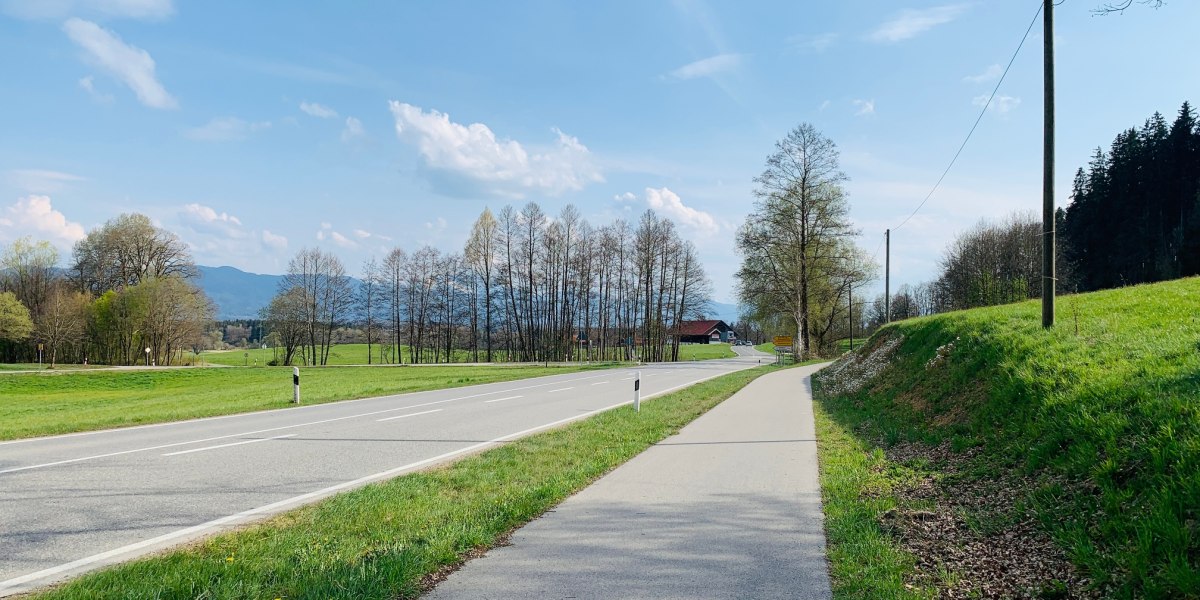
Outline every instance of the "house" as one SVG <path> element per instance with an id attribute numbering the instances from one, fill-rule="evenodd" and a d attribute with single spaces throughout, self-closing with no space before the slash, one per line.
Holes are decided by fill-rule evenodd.
<path id="1" fill-rule="evenodd" d="M 698 321 L 684 321 L 680 328 L 680 343 L 699 343 L 703 344 L 714 343 L 733 343 L 737 338 L 736 334 L 723 320 L 702 320 Z"/>

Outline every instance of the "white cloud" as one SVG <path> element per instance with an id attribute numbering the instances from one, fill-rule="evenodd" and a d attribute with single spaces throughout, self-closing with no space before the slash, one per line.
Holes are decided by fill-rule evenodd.
<path id="1" fill-rule="evenodd" d="M 335 231 L 330 233 L 330 237 L 335 244 L 344 248 L 356 248 L 359 244 L 349 239 L 340 233 Z"/>
<path id="2" fill-rule="evenodd" d="M 703 77 L 710 77 L 717 74 L 733 70 L 740 66 L 742 59 L 742 54 L 725 53 L 699 60 L 680 67 L 665 75 L 665 79 L 680 81 Z"/>
<path id="3" fill-rule="evenodd" d="M 43 195 L 31 195 L 17 199 L 16 203 L 5 208 L 0 215 L 0 231 L 7 231 L 6 237 L 15 238 L 32 234 L 35 238 L 47 239 L 60 248 L 68 249 L 76 242 L 84 238 L 86 233 L 82 225 L 68 221 L 63 213 L 53 208 L 50 197 Z"/>
<path id="4" fill-rule="evenodd" d="M 242 222 L 236 217 L 223 212 L 218 213 L 215 209 L 195 202 L 184 206 L 179 213 L 180 219 L 193 230 L 204 233 L 214 233 L 233 238 L 243 238 L 247 236 L 246 232 L 242 229 Z"/>
<path id="5" fill-rule="evenodd" d="M 997 64 L 993 64 L 979 74 L 965 77 L 964 76 L 963 80 L 970 83 L 985 83 L 997 80 L 1003 74 L 1003 69 L 1001 65 Z"/>
<path id="6" fill-rule="evenodd" d="M 870 100 L 856 99 L 851 102 L 858 109 L 855 114 L 857 116 L 862 116 L 873 115 L 875 112 L 875 100 Z"/>
<path id="7" fill-rule="evenodd" d="M 263 122 L 251 123 L 235 117 L 215 117 L 203 126 L 188 129 L 184 132 L 185 136 L 193 140 L 214 142 L 243 140 L 251 133 L 270 127 L 270 122 Z"/>
<path id="8" fill-rule="evenodd" d="M 85 178 L 72 174 L 50 170 L 28 169 L 19 169 L 5 172 L 5 179 L 14 186 L 26 192 L 33 193 L 51 193 L 60 191 L 73 182 L 84 181 Z"/>
<path id="9" fill-rule="evenodd" d="M 972 99 L 972 105 L 983 108 L 987 104 L 987 110 L 1000 114 L 1006 114 L 1015 109 L 1020 105 L 1021 99 L 1016 97 L 1000 95 L 994 98 L 989 106 L 988 103 L 989 95 L 980 95 Z"/>
<path id="10" fill-rule="evenodd" d="M 956 19 L 967 10 L 967 4 L 954 4 L 922 9 L 906 9 L 900 12 L 895 18 L 882 24 L 868 36 L 868 40 L 879 43 L 895 43 L 913 38 L 937 26 L 948 23 Z"/>
<path id="11" fill-rule="evenodd" d="M 675 221 L 682 226 L 703 235 L 715 235 L 720 229 L 715 218 L 710 214 L 685 205 L 677 194 L 665 187 L 660 189 L 646 188 L 645 192 L 647 205 L 659 213 Z"/>
<path id="12" fill-rule="evenodd" d="M 823 101 L 819 108 L 819 111 L 823 112 L 824 111 L 831 106 L 831 101 L 827 99 Z"/>
<path id="13" fill-rule="evenodd" d="M 439 233 L 445 230 L 448 224 L 444 218 L 438 217 L 432 222 L 426 222 L 424 226 L 426 230 L 436 233 Z"/>
<path id="14" fill-rule="evenodd" d="M 169 17 L 175 12 L 172 0 L 4 0 L 0 5 L 0 10 L 11 16 L 24 19 L 60 19 L 80 13 L 94 13 L 110 17 L 154 20 Z"/>
<path id="15" fill-rule="evenodd" d="M 393 238 L 379 234 L 360 229 L 354 229 L 351 234 L 360 239 L 375 239 L 387 241 L 391 241 Z"/>
<path id="16" fill-rule="evenodd" d="M 300 102 L 300 110 L 311 116 L 319 118 L 336 118 L 339 114 L 334 110 L 326 106 L 316 103 Z"/>
<path id="17" fill-rule="evenodd" d="M 392 100 L 389 105 L 395 120 L 396 131 L 399 138 L 416 146 L 429 173 L 431 182 L 446 192 L 461 195 L 488 194 L 519 199 L 532 190 L 553 195 L 584 189 L 586 185 L 604 180 L 590 153 L 579 140 L 556 129 L 557 142 L 549 148 L 532 152 L 515 140 L 498 139 L 491 129 L 482 123 L 464 125 L 451 121 L 448 115 L 435 110 L 425 111 L 418 107 Z"/>
<path id="18" fill-rule="evenodd" d="M 618 195 L 614 195 L 613 199 L 618 202 L 625 203 L 632 202 L 636 200 L 637 196 L 631 192 L 627 192 Z"/>
<path id="19" fill-rule="evenodd" d="M 837 33 L 829 32 L 820 34 L 812 35 L 805 34 L 793 36 L 787 39 L 787 43 L 794 48 L 801 51 L 817 53 L 823 53 L 836 42 L 839 37 Z"/>
<path id="20" fill-rule="evenodd" d="M 263 244 L 268 247 L 277 250 L 283 250 L 287 248 L 288 242 L 287 238 L 284 236 L 274 234 L 268 230 L 264 229 L 261 236 Z"/>
<path id="21" fill-rule="evenodd" d="M 108 72 L 133 90 L 141 103 L 152 108 L 170 109 L 179 107 L 176 99 L 167 92 L 155 75 L 155 61 L 145 50 L 126 44 L 115 34 L 91 22 L 72 17 L 62 26 L 68 37 L 85 52 L 84 57 L 86 61 Z"/>
<path id="22" fill-rule="evenodd" d="M 348 142 L 364 135 L 364 129 L 360 120 L 354 117 L 347 117 L 344 128 L 341 134 L 341 138 L 343 142 Z"/>
<path id="23" fill-rule="evenodd" d="M 84 89 L 92 99 L 98 102 L 107 104 L 114 101 L 114 97 L 110 94 L 100 92 L 96 89 L 93 76 L 89 75 L 82 78 L 78 81 L 80 88 Z"/>

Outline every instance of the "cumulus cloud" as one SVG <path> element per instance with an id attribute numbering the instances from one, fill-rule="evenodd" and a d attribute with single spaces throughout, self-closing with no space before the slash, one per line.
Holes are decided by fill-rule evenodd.
<path id="1" fill-rule="evenodd" d="M 264 229 L 261 234 L 261 238 L 264 245 L 275 250 L 285 250 L 288 245 L 288 241 L 286 237 L 282 235 L 278 235 L 273 233 L 268 230 Z"/>
<path id="2" fill-rule="evenodd" d="M 894 18 L 882 24 L 867 36 L 870 41 L 881 43 L 895 43 L 913 38 L 940 25 L 948 23 L 956 19 L 967 10 L 967 4 L 954 4 L 922 9 L 907 9 L 902 11 Z"/>
<path id="3" fill-rule="evenodd" d="M 243 140 L 248 137 L 251 133 L 271 127 L 271 122 L 259 122 L 251 123 L 235 117 L 217 117 L 212 119 L 205 125 L 188 129 L 184 132 L 185 136 L 193 140 L 214 142 Z"/>
<path id="4" fill-rule="evenodd" d="M 646 188 L 645 192 L 647 205 L 657 212 L 673 220 L 680 225 L 697 233 L 707 235 L 713 235 L 719 232 L 719 227 L 716 220 L 711 214 L 685 205 L 677 194 L 665 187 L 660 189 Z"/>
<path id="5" fill-rule="evenodd" d="M 743 55 L 734 53 L 726 53 L 699 60 L 682 66 L 665 75 L 665 79 L 681 81 L 704 77 L 710 77 L 720 73 L 734 70 L 741 65 Z"/>
<path id="6" fill-rule="evenodd" d="M 50 197 L 43 195 L 31 195 L 17 199 L 16 203 L 6 207 L 0 215 L 0 230 L 5 232 L 5 237 L 15 238 L 31 234 L 39 238 L 47 239 L 60 248 L 69 248 L 76 242 L 84 238 L 86 233 L 82 225 L 67 220 L 63 213 L 53 208 Z"/>
<path id="7" fill-rule="evenodd" d="M 987 105 L 987 110 L 999 114 L 1006 114 L 1015 109 L 1021 104 L 1021 98 L 1003 95 L 995 97 L 989 106 L 988 101 L 989 95 L 981 95 L 976 97 L 972 101 L 973 105 L 981 108 Z"/>
<path id="8" fill-rule="evenodd" d="M 627 192 L 618 195 L 614 195 L 613 199 L 618 202 L 625 203 L 634 202 L 637 198 L 637 196 L 631 192 Z"/>
<path id="9" fill-rule="evenodd" d="M 164 109 L 177 108 L 178 104 L 158 80 L 155 73 L 156 64 L 152 57 L 143 49 L 124 43 L 120 37 L 92 22 L 72 17 L 63 25 L 63 29 L 71 40 L 84 51 L 84 60 L 107 72 L 128 86 L 136 95 L 142 104 L 153 108 Z"/>
<path id="10" fill-rule="evenodd" d="M 5 172 L 5 179 L 12 185 L 26 192 L 47 194 L 60 191 L 73 182 L 82 181 L 86 179 L 72 174 L 50 170 L 30 169 L 18 169 Z"/>
<path id="11" fill-rule="evenodd" d="M 356 248 L 358 244 L 337 231 L 332 231 L 329 238 L 337 245 L 344 248 Z"/>
<path id="12" fill-rule="evenodd" d="M 344 128 L 341 134 L 341 138 L 343 142 L 348 142 L 364 135 L 364 129 L 360 120 L 354 117 L 347 117 Z"/>
<path id="13" fill-rule="evenodd" d="M 339 114 L 334 110 L 326 106 L 316 103 L 300 102 L 300 110 L 311 116 L 319 118 L 336 118 Z"/>
<path id="14" fill-rule="evenodd" d="M 175 12 L 172 0 L 2 0 L 0 4 L 0 10 L 9 15 L 17 18 L 38 20 L 43 19 L 60 19 L 80 13 L 95 13 L 109 17 L 153 20 L 167 18 Z"/>
<path id="15" fill-rule="evenodd" d="M 1001 65 L 997 64 L 993 64 L 979 74 L 970 76 L 964 77 L 964 81 L 971 83 L 985 83 L 997 80 L 1003 74 L 1003 69 Z"/>
<path id="16" fill-rule="evenodd" d="M 250 235 L 242 228 L 242 222 L 236 217 L 223 212 L 218 212 L 213 208 L 196 203 L 186 204 L 179 212 L 178 215 L 181 221 L 190 228 L 197 232 L 221 235 L 229 238 L 242 239 Z"/>
<path id="17" fill-rule="evenodd" d="M 875 112 L 875 101 L 873 100 L 854 99 L 851 103 L 858 109 L 855 114 L 857 116 L 862 116 L 873 115 Z"/>
<path id="18" fill-rule="evenodd" d="M 356 237 L 363 240 L 370 239 L 375 239 L 387 241 L 391 241 L 393 238 L 361 229 L 353 229 L 352 234 Z"/>
<path id="19" fill-rule="evenodd" d="M 416 146 L 432 183 L 444 192 L 457 195 L 486 194 L 519 199 L 529 192 L 540 192 L 553 195 L 580 190 L 590 183 L 604 181 L 588 149 L 575 138 L 553 128 L 558 140 L 553 145 L 538 151 L 529 149 L 515 140 L 499 139 L 489 127 L 481 123 L 465 125 L 451 121 L 447 114 L 391 100 L 390 109 L 394 117 L 397 135 L 401 140 Z"/>

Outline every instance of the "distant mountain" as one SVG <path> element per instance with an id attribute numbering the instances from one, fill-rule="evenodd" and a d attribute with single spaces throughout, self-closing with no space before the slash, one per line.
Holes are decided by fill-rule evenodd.
<path id="1" fill-rule="evenodd" d="M 257 318 L 261 308 L 267 306 L 277 291 L 283 276 L 248 273 L 229 266 L 214 267 L 198 266 L 200 276 L 198 283 L 201 289 L 217 304 L 217 320 L 229 320 Z"/>

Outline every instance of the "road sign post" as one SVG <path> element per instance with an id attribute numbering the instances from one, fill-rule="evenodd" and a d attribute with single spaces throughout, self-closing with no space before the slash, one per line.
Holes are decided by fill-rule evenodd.
<path id="1" fill-rule="evenodd" d="M 298 367 L 293 367 L 293 380 L 294 388 L 293 403 L 298 404 L 300 403 L 300 380 L 299 371 Z"/>
<path id="2" fill-rule="evenodd" d="M 783 364 L 783 354 L 792 352 L 794 340 L 792 336 L 774 336 L 773 341 L 774 349 L 777 356 L 777 364 Z"/>
<path id="3" fill-rule="evenodd" d="M 641 375 L 639 370 L 636 374 L 634 381 L 634 404 L 635 412 L 640 412 L 640 401 L 641 397 L 640 386 Z"/>

